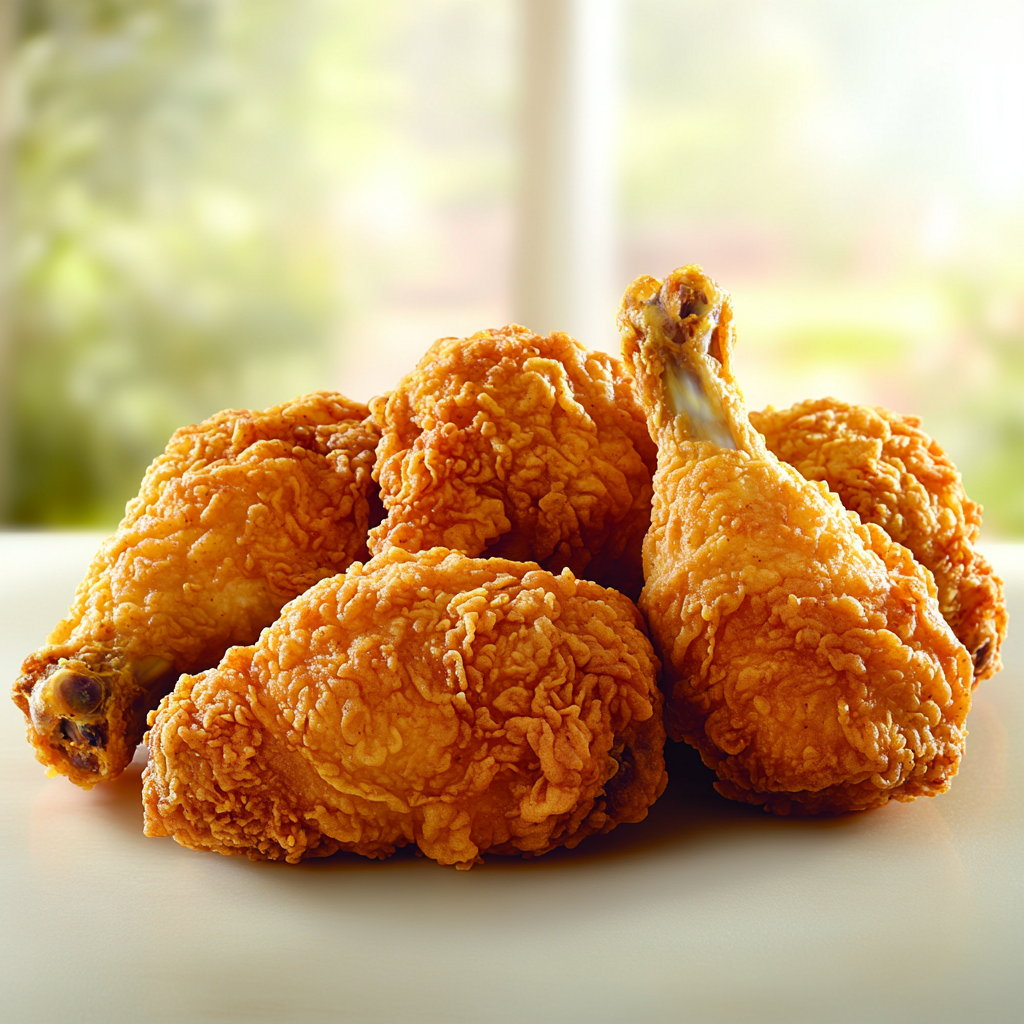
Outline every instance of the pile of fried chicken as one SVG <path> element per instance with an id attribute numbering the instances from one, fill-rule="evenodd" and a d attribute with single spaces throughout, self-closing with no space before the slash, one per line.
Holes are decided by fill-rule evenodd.
<path id="1" fill-rule="evenodd" d="M 25 663 L 13 690 L 39 761 L 86 789 L 121 774 L 144 738 L 150 748 L 143 788 L 146 832 L 195 848 L 291 862 L 344 850 L 382 859 L 408 843 L 440 863 L 468 869 L 486 853 L 536 855 L 643 818 L 666 786 L 665 735 L 696 747 L 724 796 L 781 814 L 859 811 L 947 790 L 963 756 L 972 688 L 996 672 L 1007 622 L 1001 582 L 976 548 L 981 509 L 966 497 L 956 467 L 914 418 L 826 399 L 749 415 L 733 373 L 734 324 L 729 296 L 696 265 L 630 284 L 619 311 L 623 360 L 586 348 L 563 333 L 539 336 L 518 325 L 437 341 L 394 391 L 365 405 L 322 391 L 261 412 L 227 411 L 175 433 L 79 585 L 68 616 Z"/>

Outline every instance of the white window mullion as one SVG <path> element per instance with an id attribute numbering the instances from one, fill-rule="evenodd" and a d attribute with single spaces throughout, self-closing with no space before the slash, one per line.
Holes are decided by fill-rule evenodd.
<path id="1" fill-rule="evenodd" d="M 615 348 L 615 210 L 614 133 L 618 86 L 618 0 L 520 0 L 521 19 L 523 98 L 520 160 L 521 172 L 516 264 L 515 318 L 535 331 L 566 330 L 591 347 Z"/>

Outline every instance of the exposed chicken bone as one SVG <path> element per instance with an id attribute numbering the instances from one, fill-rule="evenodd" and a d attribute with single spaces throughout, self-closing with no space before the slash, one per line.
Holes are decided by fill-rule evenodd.
<path id="1" fill-rule="evenodd" d="M 708 359 L 720 360 L 716 334 L 721 306 L 717 294 L 707 295 L 708 288 L 691 288 L 682 284 L 671 290 L 668 281 L 644 308 L 644 318 L 649 334 L 659 334 L 666 340 L 660 346 L 665 366 L 662 377 L 667 408 L 673 416 L 685 418 L 690 439 L 710 442 L 726 449 L 737 449 L 736 444 L 716 389 L 709 378 Z"/>

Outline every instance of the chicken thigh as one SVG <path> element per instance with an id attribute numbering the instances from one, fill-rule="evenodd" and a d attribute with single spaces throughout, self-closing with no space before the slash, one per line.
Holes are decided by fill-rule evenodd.
<path id="1" fill-rule="evenodd" d="M 370 403 L 382 436 L 375 473 L 388 517 L 370 534 L 370 552 L 378 553 L 393 545 L 413 552 L 440 545 L 465 553 L 535 561 L 554 573 L 568 566 L 576 575 L 619 589 L 635 600 L 642 585 L 641 543 L 648 526 L 655 452 L 622 363 L 604 352 L 590 351 L 564 333 L 540 336 L 515 325 L 466 337 L 439 339 L 391 394 Z"/>
<path id="2" fill-rule="evenodd" d="M 394 547 L 295 598 L 254 646 L 230 649 L 217 669 L 182 678 L 152 716 L 143 793 L 148 836 L 171 836 L 187 847 L 293 862 L 342 850 L 379 858 L 410 842 L 439 863 L 469 868 L 485 853 L 536 855 L 642 818 L 665 786 L 664 739 L 656 660 L 637 608 L 621 594 L 563 572 L 556 577 L 532 563 L 472 558 L 440 548 L 413 554 Z"/>
<path id="3" fill-rule="evenodd" d="M 976 547 L 981 521 L 981 508 L 965 494 L 958 470 L 940 446 L 921 429 L 921 419 L 826 398 L 802 402 L 783 410 L 768 409 L 750 415 L 751 422 L 765 437 L 769 451 L 798 470 L 807 479 L 824 481 L 847 508 L 857 512 L 863 522 L 879 525 L 894 540 L 910 549 L 917 561 L 934 574 L 941 612 L 972 658 L 975 684 L 994 675 L 1001 667 L 999 652 L 1008 625 L 1002 581 Z"/>

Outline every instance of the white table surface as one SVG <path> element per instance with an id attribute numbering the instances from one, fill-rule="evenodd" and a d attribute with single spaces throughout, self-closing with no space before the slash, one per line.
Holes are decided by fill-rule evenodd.
<path id="1" fill-rule="evenodd" d="M 403 853 L 381 864 L 347 854 L 294 867 L 191 852 L 166 839 L 146 839 L 141 832 L 140 760 L 117 782 L 85 793 L 62 778 L 47 779 L 24 740 L 21 714 L 6 700 L 0 706 L 0 1020 L 14 1022 L 313 1021 L 406 1022 L 519 1021 L 886 1022 L 1024 1019 L 1024 646 L 1012 623 L 1002 673 L 976 691 L 967 756 L 950 794 L 835 820 L 781 820 L 717 797 L 688 751 L 671 756 L 669 789 L 645 822 L 531 862 L 500 858 L 463 873 Z M 98 540 L 97 534 L 0 534 L 0 665 L 7 681 L 62 614 Z M 1014 622 L 1024 622 L 1024 545 L 988 548 L 1007 583 Z"/>

